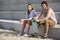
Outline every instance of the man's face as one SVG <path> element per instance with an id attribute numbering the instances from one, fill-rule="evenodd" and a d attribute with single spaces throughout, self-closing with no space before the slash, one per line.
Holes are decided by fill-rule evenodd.
<path id="1" fill-rule="evenodd" d="M 46 4 L 42 4 L 42 7 L 45 11 L 47 6 L 46 5 Z"/>

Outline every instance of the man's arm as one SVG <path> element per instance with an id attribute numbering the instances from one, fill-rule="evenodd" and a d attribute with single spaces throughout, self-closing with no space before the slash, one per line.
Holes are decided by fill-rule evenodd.
<path id="1" fill-rule="evenodd" d="M 52 9 L 48 10 L 47 16 L 39 20 L 41 21 L 49 19 L 49 18 L 51 14 L 52 10 L 50 10 Z"/>
<path id="2" fill-rule="evenodd" d="M 41 14 L 41 12 L 38 12 L 38 15 L 35 17 L 34 17 L 37 21 L 38 19 Z"/>

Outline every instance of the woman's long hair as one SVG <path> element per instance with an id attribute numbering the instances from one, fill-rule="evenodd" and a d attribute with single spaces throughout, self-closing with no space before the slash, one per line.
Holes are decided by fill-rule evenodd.
<path id="1" fill-rule="evenodd" d="M 31 11 L 35 9 L 34 8 L 33 4 L 29 3 L 27 6 L 27 13 L 29 16 L 30 12 L 28 9 L 28 7 L 30 4 L 32 8 Z"/>

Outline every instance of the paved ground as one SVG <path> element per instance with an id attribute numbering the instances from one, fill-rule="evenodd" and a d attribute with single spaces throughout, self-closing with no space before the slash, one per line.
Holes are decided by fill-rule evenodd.
<path id="1" fill-rule="evenodd" d="M 52 38 L 44 39 L 40 38 L 42 37 L 38 38 L 34 38 L 30 37 L 29 38 L 23 37 L 18 37 L 16 36 L 17 34 L 18 33 L 13 31 L 0 29 L 0 40 L 56 40 Z"/>

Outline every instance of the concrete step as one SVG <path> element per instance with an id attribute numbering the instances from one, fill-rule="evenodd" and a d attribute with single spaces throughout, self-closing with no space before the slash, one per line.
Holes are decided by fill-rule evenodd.
<path id="1" fill-rule="evenodd" d="M 0 7 L 0 11 L 27 11 L 27 3 L 23 3 L 13 4 L 4 4 L 6 3 L 2 4 L 1 2 Z M 60 11 L 59 7 L 60 9 L 60 3 L 48 3 L 48 6 L 52 8 L 54 11 L 59 12 Z M 41 5 L 39 4 L 41 3 L 31 3 L 34 4 L 35 10 L 38 11 L 42 9 Z"/>
<path id="2" fill-rule="evenodd" d="M 0 19 L 10 19 L 15 20 L 13 19 L 18 20 L 22 18 L 25 18 L 26 14 L 26 12 L 22 12 L 10 11 L 0 11 Z"/>
<path id="3" fill-rule="evenodd" d="M 45 0 L 29 0 L 27 0 L 31 3 L 36 2 L 40 2 L 41 4 L 41 2 Z M 46 0 L 44 1 L 47 1 L 49 3 L 60 2 L 60 0 Z"/>
<path id="4" fill-rule="evenodd" d="M 0 4 L 15 4 L 22 3 L 26 3 L 30 2 L 31 3 L 40 3 L 45 0 L 1 0 L 0 0 Z M 56 3 L 60 2 L 60 0 L 46 0 L 48 3 L 53 3 L 56 2 L 54 3 L 58 2 Z"/>
<path id="5" fill-rule="evenodd" d="M 18 32 L 21 31 L 22 27 L 22 25 L 19 21 L 9 20 L 4 20 L 0 19 L 0 23 L 4 29 L 9 29 L 13 28 L 14 30 Z M 48 36 L 54 38 L 60 38 L 60 24 L 58 24 L 54 27 L 49 29 L 49 33 Z M 44 27 L 40 27 L 39 30 L 40 28 L 39 32 L 40 31 L 39 33 L 43 36 L 44 31 Z M 33 33 L 34 33 L 33 27 L 31 26 L 30 30 L 30 34 Z M 28 26 L 26 26 L 26 28 L 24 32 L 26 33 L 26 31 Z"/>
<path id="6" fill-rule="evenodd" d="M 37 6 L 35 6 L 37 11 L 42 8 L 41 7 L 40 5 L 39 7 L 40 3 L 44 0 L 0 0 L 0 11 L 26 11 L 27 9 L 26 5 L 29 3 L 35 4 Z M 55 12 L 56 11 L 60 11 L 59 7 L 60 9 L 60 0 L 45 0 L 48 2 L 49 6 L 53 8 Z"/>

